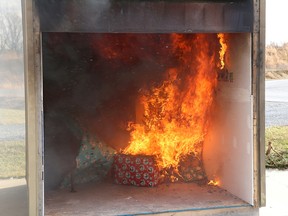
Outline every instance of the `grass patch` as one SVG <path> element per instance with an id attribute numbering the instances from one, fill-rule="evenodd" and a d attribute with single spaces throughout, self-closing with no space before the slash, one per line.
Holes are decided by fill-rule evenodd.
<path id="1" fill-rule="evenodd" d="M 25 112 L 24 110 L 12 109 L 6 109 L 0 108 L 0 116 L 1 116 L 0 120 L 0 124 L 4 125 L 9 124 L 24 124 L 25 122 Z"/>
<path id="2" fill-rule="evenodd" d="M 265 134 L 266 142 L 266 150 L 268 147 L 268 142 L 271 142 L 273 148 L 270 152 L 270 154 L 266 155 L 266 167 L 273 168 L 288 168 L 288 126 L 279 126 L 275 127 L 272 127 L 266 128 L 266 136 Z"/>
<path id="3" fill-rule="evenodd" d="M 14 177 L 18 178 L 26 176 L 25 175 L 25 142 L 24 140 L 20 140 L 18 141 L 0 141 L 0 162 L 1 160 L 0 167 L 0 178 L 7 178 Z"/>

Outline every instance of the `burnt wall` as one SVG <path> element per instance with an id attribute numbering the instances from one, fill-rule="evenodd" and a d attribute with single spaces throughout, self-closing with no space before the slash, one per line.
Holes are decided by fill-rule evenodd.
<path id="1" fill-rule="evenodd" d="M 225 1 L 142 1 L 104 0 L 100 1 L 90 0 L 80 1 L 64 0 L 60 1 L 50 0 L 36 0 L 36 3 L 40 20 L 40 30 L 43 32 L 90 32 L 103 33 L 107 32 L 136 33 L 168 33 L 172 32 L 185 33 L 214 32 L 252 32 L 253 22 L 253 9 L 251 0 Z"/>
<path id="2" fill-rule="evenodd" d="M 112 35 L 102 34 L 79 34 L 57 33 L 48 33 L 43 35 L 43 94 L 44 114 L 55 113 L 62 113 L 67 119 L 71 119 L 77 123 L 82 131 L 88 130 L 92 133 L 96 134 L 108 144 L 116 149 L 123 148 L 128 143 L 129 135 L 127 131 L 127 122 L 131 121 L 135 121 L 135 109 L 137 97 L 143 87 L 155 84 L 163 79 L 163 75 L 167 68 L 171 67 L 177 63 L 172 58 L 167 43 L 169 39 L 169 35 L 145 35 L 117 34 Z"/>

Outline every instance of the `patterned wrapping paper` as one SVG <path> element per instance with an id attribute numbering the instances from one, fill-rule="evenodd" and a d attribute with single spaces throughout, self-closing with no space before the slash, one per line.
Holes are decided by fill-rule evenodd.
<path id="1" fill-rule="evenodd" d="M 147 187 L 153 187 L 158 185 L 160 176 L 159 169 L 156 164 L 154 156 L 136 155 L 115 154 L 114 157 L 113 168 L 113 172 L 114 182 L 117 184 L 129 185 Z"/>
<path id="2" fill-rule="evenodd" d="M 197 157 L 195 154 L 191 153 L 183 157 L 180 162 L 179 167 L 179 173 L 181 176 L 184 182 L 189 182 L 204 183 L 207 181 L 207 177 L 205 172 L 201 158 Z"/>
<path id="3" fill-rule="evenodd" d="M 79 150 L 79 153 L 76 159 L 77 167 L 74 172 L 74 181 L 75 185 L 90 182 L 98 182 L 103 180 L 109 173 L 111 169 L 113 161 L 113 155 L 115 154 L 115 150 L 111 148 L 99 139 L 96 135 L 93 135 L 86 133 L 83 136 L 81 146 Z M 65 188 L 70 187 L 71 183 L 70 172 L 63 180 L 59 188 Z"/>

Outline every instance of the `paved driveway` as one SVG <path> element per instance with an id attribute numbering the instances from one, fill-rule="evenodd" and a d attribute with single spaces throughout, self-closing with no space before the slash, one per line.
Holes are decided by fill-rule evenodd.
<path id="1" fill-rule="evenodd" d="M 7 216 L 28 216 L 28 201 L 26 181 L 25 179 L 10 179 L 6 180 L 0 180 L 0 215 Z"/>
<path id="2" fill-rule="evenodd" d="M 266 127 L 275 126 L 279 126 L 288 125 L 288 80 L 274 80 L 272 81 L 266 81 L 266 89 L 265 93 L 266 97 L 265 96 L 266 104 L 266 117 L 265 124 L 266 122 Z"/>

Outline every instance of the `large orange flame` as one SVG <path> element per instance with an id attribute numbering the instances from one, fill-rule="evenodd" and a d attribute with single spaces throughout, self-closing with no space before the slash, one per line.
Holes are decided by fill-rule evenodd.
<path id="1" fill-rule="evenodd" d="M 183 156 L 193 153 L 201 158 L 202 146 L 209 127 L 209 123 L 212 115 L 217 85 L 217 67 L 220 59 L 220 64 L 224 63 L 224 57 L 219 53 L 225 49 L 223 38 L 224 34 L 218 34 L 218 38 L 215 34 L 197 34 L 193 36 L 181 34 L 172 34 L 171 38 L 174 56 L 177 58 L 178 62 L 177 66 L 166 71 L 166 79 L 159 85 L 153 87 L 142 92 L 141 98 L 141 102 L 144 109 L 142 123 L 130 122 L 128 127 L 131 137 L 129 146 L 123 150 L 124 153 L 134 155 L 138 154 L 149 155 L 155 155 L 158 160 L 158 164 L 161 169 L 169 169 L 173 168 L 177 172 L 180 161 Z"/>

